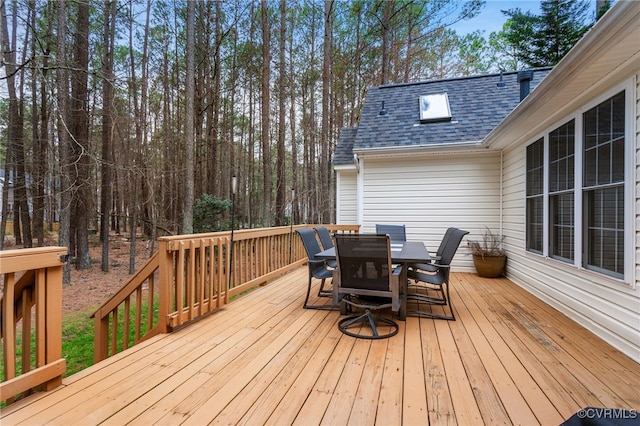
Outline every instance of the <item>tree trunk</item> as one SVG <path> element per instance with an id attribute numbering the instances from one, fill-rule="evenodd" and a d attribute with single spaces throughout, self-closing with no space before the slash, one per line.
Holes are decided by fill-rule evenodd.
<path id="1" fill-rule="evenodd" d="M 292 191 L 296 189 L 299 194 L 300 188 L 298 178 L 298 148 L 296 128 L 296 92 L 294 82 L 294 38 L 293 34 L 294 28 L 294 18 L 292 14 L 289 34 L 289 54 L 290 58 L 289 67 L 289 92 L 290 100 L 289 111 L 291 146 L 291 155 L 292 159 L 291 164 L 292 181 L 291 185 Z M 298 197 L 292 194 L 291 207 L 291 224 L 300 223 L 298 203 Z"/>
<path id="2" fill-rule="evenodd" d="M 70 138 L 67 128 L 66 122 L 68 115 L 68 106 L 69 100 L 66 49 L 66 30 L 68 13 L 65 0 L 58 0 L 57 5 L 57 66 L 58 124 L 59 153 L 60 163 L 60 198 L 61 202 L 60 213 L 59 244 L 70 249 L 71 181 L 71 163 Z M 67 262 L 63 268 L 63 282 L 70 283 L 70 272 L 69 265 Z"/>
<path id="3" fill-rule="evenodd" d="M 89 254 L 88 239 L 89 216 L 91 212 L 90 165 L 90 156 L 87 101 L 88 93 L 89 5 L 85 2 L 77 2 L 77 17 L 76 30 L 74 36 L 74 69 L 71 87 L 70 123 L 72 131 L 73 142 L 71 146 L 74 153 L 75 182 L 71 193 L 74 198 L 72 204 L 75 208 L 74 217 L 76 251 L 77 249 L 76 269 L 89 269 L 91 265 Z"/>
<path id="4" fill-rule="evenodd" d="M 208 173 L 208 179 L 207 190 L 209 194 L 216 194 L 220 191 L 218 166 L 220 162 L 220 152 L 219 148 L 220 144 L 220 124 L 221 94 L 221 70 L 222 66 L 220 53 L 222 40 L 222 32 L 220 20 L 220 2 L 215 2 L 216 15 L 214 21 L 214 30 L 215 34 L 214 47 L 213 70 L 213 83 L 211 120 L 209 125 L 208 136 L 208 153 L 209 161 L 207 173 Z M 230 169 L 233 170 L 234 164 L 230 163 Z M 227 182 L 231 182 L 230 178 Z"/>
<path id="5" fill-rule="evenodd" d="M 33 159 L 32 180 L 33 218 L 33 235 L 37 240 L 37 245 L 41 247 L 45 245 L 44 238 L 45 206 L 44 202 L 45 196 L 44 188 L 45 180 L 47 145 L 47 130 L 48 118 L 46 80 L 48 64 L 49 38 L 50 31 L 45 32 L 45 42 L 41 70 L 34 64 L 31 75 L 32 117 Z M 37 25 L 34 0 L 28 2 L 29 7 L 30 25 L 33 30 L 34 35 L 31 42 L 31 53 L 33 58 L 40 54 L 36 40 Z M 38 81 L 40 81 L 40 108 L 38 108 Z M 50 25 L 51 21 L 47 18 L 46 22 Z M 43 78 L 38 78 L 41 71 Z"/>
<path id="6" fill-rule="evenodd" d="M 262 0 L 261 5 L 262 11 L 261 18 L 262 40 L 262 69 L 261 92 L 262 96 L 261 105 L 261 129 L 262 151 L 263 173 L 263 204 L 262 227 L 271 227 L 271 215 L 272 211 L 271 206 L 272 180 L 271 176 L 272 170 L 271 165 L 269 123 L 270 125 L 270 27 L 268 19 L 268 8 L 266 0 Z"/>
<path id="7" fill-rule="evenodd" d="M 286 86 L 286 73 L 285 52 L 286 30 L 286 0 L 280 0 L 280 26 L 279 49 L 279 65 L 278 88 L 278 131 L 277 154 L 276 216 L 276 226 L 283 226 L 287 223 L 285 221 L 286 197 L 286 166 L 285 151 L 286 113 L 285 108 Z"/>
<path id="8" fill-rule="evenodd" d="M 329 148 L 330 142 L 330 127 L 329 118 L 330 95 L 331 80 L 332 26 L 332 9 L 334 4 L 334 0 L 325 0 L 324 31 L 323 56 L 322 83 L 322 113 L 321 136 L 320 182 L 320 202 L 322 210 L 320 219 L 321 223 L 330 223 L 332 203 L 330 201 L 330 167 L 331 169 Z"/>
<path id="9" fill-rule="evenodd" d="M 102 272 L 109 272 L 109 243 L 110 225 L 109 221 L 112 204 L 112 180 L 113 172 L 112 165 L 113 161 L 111 155 L 112 151 L 113 119 L 113 102 L 114 94 L 113 85 L 114 81 L 113 64 L 113 52 L 115 37 L 115 0 L 106 0 L 104 7 L 104 22 L 103 45 L 104 52 L 103 61 L 103 102 L 101 168 L 101 190 L 100 213 L 100 239 L 102 244 L 101 263 Z"/>
<path id="10" fill-rule="evenodd" d="M 11 47 L 9 43 L 9 37 L 6 12 L 3 1 L 2 8 L 2 27 L 1 34 L 6 74 L 7 90 L 9 97 L 7 132 L 7 144 L 8 150 L 7 154 L 9 170 L 14 169 L 13 185 L 15 201 L 14 206 L 14 233 L 16 237 L 16 245 L 21 243 L 25 247 L 32 247 L 31 226 L 28 205 L 26 185 L 26 172 L 23 137 L 24 133 L 24 107 L 23 102 L 19 97 L 16 87 L 16 74 L 23 75 L 23 70 L 16 69 L 17 33 L 17 4 L 13 3 L 12 17 L 14 15 L 11 37 Z M 9 175 L 5 182 L 9 184 Z"/>
<path id="11" fill-rule="evenodd" d="M 235 116 L 233 112 L 236 104 L 236 82 L 238 78 L 237 60 L 238 48 L 238 33 L 237 29 L 234 29 L 232 34 L 233 40 L 233 48 L 231 69 L 230 82 L 230 93 L 229 97 L 230 101 L 230 112 L 227 116 L 229 121 L 228 126 L 229 135 L 228 140 L 229 164 L 229 169 L 226 175 L 228 182 L 231 182 L 232 176 L 236 173 L 240 173 L 238 161 L 236 157 L 235 128 L 236 123 Z M 216 2 L 216 10 L 218 16 L 220 12 L 220 2 Z M 244 200 L 245 197 L 239 196 L 243 193 L 239 191 L 239 193 L 236 197 L 236 199 Z M 242 224 L 244 218 L 238 217 L 238 222 L 236 223 Z M 240 188 L 240 183 L 245 179 L 240 179 L 238 183 Z M 220 22 L 217 18 L 216 23 Z M 215 33 L 219 33 L 217 29 Z"/>
<path id="12" fill-rule="evenodd" d="M 155 192 L 149 183 L 151 172 L 148 160 L 144 158 L 143 152 L 148 148 L 148 113 L 149 59 L 148 49 L 150 28 L 151 4 L 152 0 L 147 0 L 143 45 L 143 51 L 141 65 L 142 71 L 141 94 L 141 106 L 140 113 L 141 117 L 142 139 L 142 148 L 140 152 L 140 163 L 143 165 L 145 172 L 141 178 L 143 193 L 143 218 L 146 222 L 143 228 L 145 236 L 155 234 L 155 229 L 156 215 L 153 213 L 155 209 Z M 149 228 L 149 223 L 154 225 L 151 231 Z M 152 251 L 148 254 L 151 258 Z M 135 267 L 135 258 L 134 260 L 134 269 Z M 152 241 L 151 247 L 154 246 Z"/>
<path id="13" fill-rule="evenodd" d="M 380 23 L 382 36 L 381 69 L 381 84 L 383 85 L 389 83 L 390 69 L 390 61 L 391 39 L 391 17 L 393 13 L 394 2 L 386 1 L 382 5 L 382 18 Z"/>
<path id="14" fill-rule="evenodd" d="M 194 66 L 195 44 L 194 28 L 195 20 L 195 3 L 188 0 L 187 5 L 186 34 L 186 71 L 185 94 L 185 132 L 184 173 L 182 213 L 182 234 L 193 234 L 194 179 L 194 153 L 195 149 L 194 130 L 194 109 L 195 90 L 194 86 L 195 70 Z"/>

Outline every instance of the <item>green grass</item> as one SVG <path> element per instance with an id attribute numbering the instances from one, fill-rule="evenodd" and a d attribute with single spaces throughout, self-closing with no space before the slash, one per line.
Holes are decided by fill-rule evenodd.
<path id="1" fill-rule="evenodd" d="M 94 320 L 91 316 L 96 308 L 90 308 L 84 311 L 68 314 L 63 317 L 62 326 L 62 357 L 66 359 L 67 367 L 63 377 L 67 377 L 93 365 L 94 355 Z M 121 306 L 119 311 L 118 338 L 118 350 L 122 350 L 123 334 L 124 330 L 123 321 L 125 307 Z M 21 344 L 22 334 L 18 332 L 17 339 L 16 357 L 17 361 L 16 370 L 19 375 L 22 370 L 22 362 L 21 358 L 22 350 Z M 135 306 L 131 306 L 129 336 L 129 347 L 133 344 L 135 333 L 134 321 L 135 315 Z M 34 332 L 32 332 L 31 364 L 35 366 L 35 341 Z M 142 303 L 142 310 L 143 319 L 147 314 L 147 303 Z M 4 363 L 0 363 L 0 376 L 4 381 Z M 141 332 L 143 335 L 146 331 L 146 326 L 143 325 Z M 157 299 L 153 306 L 157 313 Z"/>
<path id="2" fill-rule="evenodd" d="M 67 315 L 63 318 L 62 337 L 62 352 L 63 356 L 67 361 L 67 370 L 64 377 L 69 376 L 93 365 L 94 349 L 94 320 L 89 316 L 95 312 L 95 308 L 91 308 L 86 311 Z M 118 351 L 124 350 L 123 346 L 124 320 L 124 305 L 119 306 L 117 334 Z M 133 302 L 130 309 L 129 332 L 129 347 L 133 346 L 135 338 L 135 324 L 136 310 L 135 305 Z M 143 302 L 141 306 L 142 325 L 141 330 L 141 336 L 147 332 L 145 322 L 148 310 L 148 304 Z M 153 309 L 157 312 L 157 306 L 158 302 L 156 298 Z"/>
<path id="3" fill-rule="evenodd" d="M 66 359 L 67 363 L 67 369 L 63 376 L 66 377 L 82 370 L 93 364 L 94 338 L 93 319 L 89 317 L 93 312 L 92 308 L 85 311 L 66 315 L 63 317 L 62 330 L 62 357 Z M 18 332 L 16 337 L 17 341 L 16 350 L 16 371 L 19 376 L 23 370 L 22 361 L 22 333 Z M 36 364 L 35 331 L 31 332 L 31 363 L 33 369 Z M 4 363 L 0 363 L 0 377 L 5 381 L 4 368 Z M 4 353 L 2 357 L 4 360 Z"/>
<path id="4" fill-rule="evenodd" d="M 67 359 L 67 370 L 62 377 L 67 377 L 88 367 L 93 364 L 93 319 L 89 317 L 94 311 L 90 309 L 86 311 L 66 315 L 63 317 L 62 332 L 62 357 Z M 16 361 L 17 359 L 16 371 L 19 375 L 22 370 L 22 333 L 17 333 Z M 31 365 L 35 367 L 35 332 L 31 332 Z M 4 367 L 4 363 L 0 363 L 0 377 L 5 381 Z M 4 408 L 6 404 L 3 400 L 0 404 L 0 408 Z M 4 353 L 2 353 L 2 359 L 4 359 Z"/>
<path id="5" fill-rule="evenodd" d="M 93 365 L 94 345 L 94 320 L 89 316 L 96 310 L 91 308 L 85 311 L 65 315 L 63 319 L 62 332 L 62 356 L 67 360 L 67 370 L 63 376 L 66 377 L 78 372 Z"/>

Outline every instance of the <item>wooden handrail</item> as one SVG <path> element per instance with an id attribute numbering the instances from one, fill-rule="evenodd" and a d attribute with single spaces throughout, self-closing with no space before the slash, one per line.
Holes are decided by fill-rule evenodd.
<path id="1" fill-rule="evenodd" d="M 94 363 L 105 359 L 111 354 L 117 353 L 119 340 L 121 344 L 120 349 L 125 349 L 159 333 L 159 318 L 154 313 L 154 308 L 156 293 L 157 272 L 159 267 L 159 255 L 157 251 L 136 274 L 114 295 L 96 310 L 92 316 L 94 320 Z M 131 326 L 133 322 L 133 336 L 131 336 Z M 143 303 L 146 310 L 146 314 L 143 309 Z"/>
<path id="2" fill-rule="evenodd" d="M 0 300 L 0 327 L 3 347 L 2 358 L 4 373 L 0 387 L 0 400 L 9 403 L 13 402 L 17 396 L 24 395 L 38 389 L 50 390 L 58 386 L 66 369 L 66 362 L 62 357 L 62 268 L 67 258 L 67 249 L 63 247 L 42 247 L 29 249 L 0 251 L 0 272 L 3 276 L 4 284 L 3 294 Z M 17 353 L 21 353 L 20 362 L 16 362 Z M 35 317 L 35 325 L 31 322 Z"/>
<path id="3" fill-rule="evenodd" d="M 306 263 L 307 257 L 295 229 L 312 227 L 314 225 L 300 225 L 291 227 L 277 227 L 234 231 L 232 242 L 230 231 L 202 234 L 162 237 L 158 239 L 159 250 L 127 284 L 93 314 L 95 325 L 95 341 L 94 361 L 97 362 L 159 333 L 166 333 L 215 311 L 243 292 L 266 283 L 281 275 Z M 359 225 L 323 225 L 333 232 L 358 233 Z M 233 256 L 228 255 L 233 246 Z"/>

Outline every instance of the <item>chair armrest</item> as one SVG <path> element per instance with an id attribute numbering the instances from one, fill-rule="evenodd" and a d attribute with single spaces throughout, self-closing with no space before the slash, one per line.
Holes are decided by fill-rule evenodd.
<path id="1" fill-rule="evenodd" d="M 314 270 L 320 269 L 326 267 L 326 261 L 324 260 L 317 259 L 315 260 L 308 260 L 308 264 L 311 269 Z"/>
<path id="2" fill-rule="evenodd" d="M 437 267 L 439 269 L 450 269 L 451 266 L 449 265 L 444 265 L 436 263 L 432 264 Z"/>
<path id="3" fill-rule="evenodd" d="M 325 260 L 309 260 L 308 262 L 309 270 L 315 273 L 324 269 L 326 269 L 326 264 Z"/>
<path id="4" fill-rule="evenodd" d="M 417 270 L 413 269 L 408 271 L 408 278 L 417 280 L 421 281 L 430 282 L 442 273 L 443 274 L 448 274 L 451 266 L 447 265 L 433 264 L 434 267 L 433 270 Z"/>
<path id="5" fill-rule="evenodd" d="M 435 272 L 437 269 L 436 265 L 432 263 L 431 264 L 423 263 L 415 263 L 410 265 L 411 268 L 416 269 L 432 272 Z"/>

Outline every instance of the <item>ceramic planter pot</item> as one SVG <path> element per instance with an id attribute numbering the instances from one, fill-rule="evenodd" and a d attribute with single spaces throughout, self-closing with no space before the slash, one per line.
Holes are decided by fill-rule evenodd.
<path id="1" fill-rule="evenodd" d="M 506 259 L 506 255 L 497 256 L 477 255 L 473 255 L 474 265 L 479 276 L 491 278 L 498 277 L 502 274 L 505 265 Z"/>

